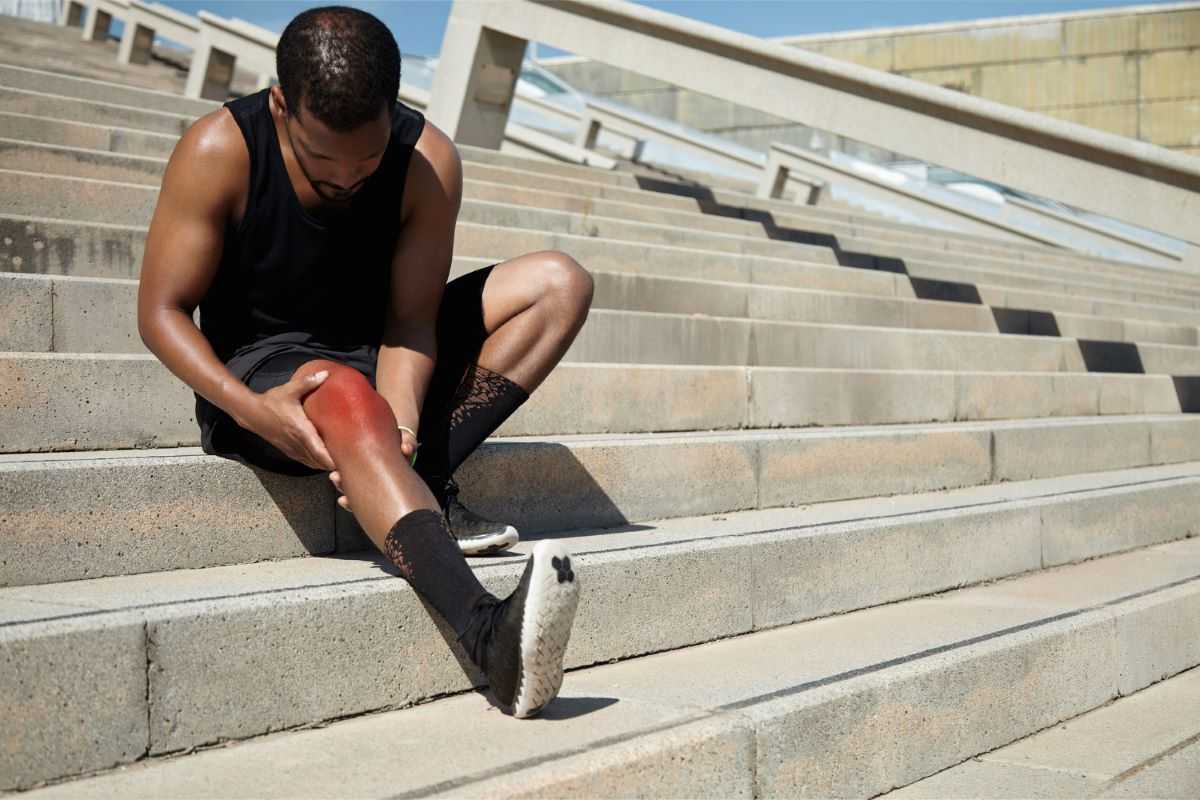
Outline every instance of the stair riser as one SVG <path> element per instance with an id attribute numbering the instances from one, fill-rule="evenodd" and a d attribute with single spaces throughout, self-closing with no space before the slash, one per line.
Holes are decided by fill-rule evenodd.
<path id="1" fill-rule="evenodd" d="M 1137 275 L 1148 281 L 1169 281 L 1194 291 L 1196 287 L 1188 278 L 1132 266 L 1119 265 L 1091 257 L 1053 254 L 1030 248 L 991 244 L 977 238 L 947 235 L 945 239 L 881 220 L 867 220 L 826 209 L 804 208 L 805 217 L 796 217 L 788 212 L 801 213 L 795 206 L 717 191 L 713 196 L 718 203 L 773 210 L 780 225 L 810 226 L 814 218 L 854 225 L 856 234 L 865 238 L 908 239 L 922 243 L 926 247 L 939 245 L 944 249 L 956 249 L 965 245 L 976 252 L 995 253 L 998 257 L 1081 268 L 1094 274 L 1103 273 L 1115 276 Z M 570 180 L 608 187 L 635 186 L 637 182 L 629 176 L 559 164 L 534 162 L 478 148 L 462 146 L 469 159 L 485 169 L 490 165 L 497 175 L 514 170 L 537 172 L 540 176 L 559 175 Z M 108 106 L 97 103 L 89 116 L 81 110 L 88 107 L 79 100 L 49 97 L 42 100 L 43 116 L 57 118 L 44 124 L 58 130 L 46 132 L 49 136 L 62 135 L 59 120 L 78 119 L 96 124 L 135 125 L 136 119 L 125 120 L 119 115 L 114 119 Z M 698 207 L 692 199 L 618 188 L 622 195 L 613 195 L 611 199 L 690 210 Z M 91 95 L 96 91 L 91 84 L 58 80 L 55 88 L 67 94 Z M 122 95 L 134 99 L 133 113 L 156 105 L 160 95 L 135 91 L 133 95 Z M 10 91 L 6 110 L 37 114 L 27 109 L 30 100 Z M 191 123 L 191 117 L 171 126 L 169 133 L 179 133 Z M 199 114 L 215 108 L 215 104 L 200 102 L 194 109 Z M 579 186 L 572 184 L 563 190 L 578 195 Z M 843 228 L 837 228 L 841 235 L 851 235 Z M 129 93 L 126 87 L 117 87 L 122 93 Z M 475 175 L 485 181 L 484 173 Z M 476 164 L 467 164 L 468 172 Z"/>
<path id="2" fill-rule="evenodd" d="M 5 685 L 11 719 L 27 721 L 26 749 L 11 752 L 1 772 L 27 783 L 179 749 L 416 701 L 473 685 L 447 647 L 445 638 L 403 580 L 377 580 L 235 595 L 212 586 L 213 599 L 157 606 L 68 622 L 33 623 L 0 629 L 0 653 L 28 683 L 21 692 Z M 581 601 L 566 663 L 577 666 L 705 642 L 761 628 L 982 581 L 1039 567 L 1043 535 L 1064 536 L 1041 521 L 1043 513 L 1083 499 L 1058 497 L 1011 507 L 933 514 L 881 523 L 831 526 L 824 530 L 752 535 L 705 545 L 575 555 L 588 589 Z M 1200 657 L 1194 641 L 1159 641 L 1143 651 L 1123 650 L 1146 631 L 1116 623 L 1105 610 L 1101 634 L 1078 652 L 1044 629 L 1014 637 L 1018 650 L 1003 639 L 899 669 L 916 679 L 892 680 L 900 692 L 889 702 L 940 710 L 917 719 L 940 718 L 965 691 L 974 696 L 1007 675 L 1042 700 L 1029 706 L 1040 723 L 1048 705 L 1064 716 L 1061 703 L 1101 705 L 1109 696 L 1093 694 L 1101 664 L 1128 675 L 1103 677 L 1105 693 Z M 840 719 L 835 752 L 853 752 L 872 712 L 849 700 L 844 689 L 879 680 L 868 674 L 829 696 L 819 690 L 742 710 L 771 742 L 771 796 L 793 779 L 800 752 L 825 745 L 810 733 Z M 1177 509 L 1157 515 L 1154 542 L 1183 536 L 1199 506 L 1196 480 L 1176 485 L 1118 492 L 1128 503 Z M 968 758 L 1007 729 L 996 732 L 996 710 L 980 697 L 972 705 Z M 487 587 L 502 595 L 513 588 L 520 566 L 514 561 L 479 571 Z M 65 732 L 47 704 L 97 712 L 70 715 L 84 724 Z M 832 788 L 858 778 L 830 763 L 816 774 Z M 935 664 L 956 677 L 939 690 L 928 671 Z M 1015 709 L 1014 692 L 992 690 L 996 702 Z M 1158 603 L 1144 612 L 1156 617 L 1180 610 Z M 93 737 L 108 744 L 99 750 L 77 746 Z M 81 607 L 90 603 L 85 591 L 73 598 Z M 87 664 L 88 682 L 78 681 L 80 665 Z M 1078 619 L 1062 629 L 1080 631 Z M 95 697 L 121 701 L 101 706 Z"/>
<path id="3" fill-rule="evenodd" d="M 808 246 L 766 241 L 762 225 L 710 215 L 697 217 L 695 213 L 657 212 L 627 203 L 613 203 L 578 195 L 581 191 L 590 192 L 594 184 L 548 182 L 544 175 L 509 171 L 504 175 L 488 176 L 506 183 L 479 184 L 468 180 L 465 186 L 466 197 L 518 209 L 569 212 L 573 222 L 559 232 L 704 247 L 725 252 L 745 252 L 776 257 L 794 257 L 795 248 Z M 910 268 L 959 268 L 964 258 L 979 270 L 983 283 L 1001 277 L 1027 287 L 1065 292 L 1065 286 L 1078 286 L 1093 295 L 1196 308 L 1200 303 L 1197 292 L 1187 288 L 1163 293 L 1161 282 L 1111 277 L 1041 265 L 1030 266 L 943 251 L 886 240 L 861 239 L 839 229 L 805 223 L 800 230 L 816 230 L 836 234 L 844 249 L 908 259 Z M 16 142 L 0 143 L 0 169 L 16 169 L 70 177 L 143 184 L 157 188 L 165 165 L 162 161 L 98 152 L 77 152 Z M 478 212 L 469 205 L 462 211 L 462 219 L 494 224 L 544 228 L 540 221 L 529 225 L 507 219 L 491 221 L 497 211 L 486 206 Z M 626 219 L 661 227 L 665 230 L 623 224 Z M 809 258 L 824 261 L 828 259 L 819 250 Z M 729 240 L 727 236 L 748 237 L 751 241 Z M 635 196 L 624 199 L 637 202 L 643 198 Z M 573 192 L 557 196 L 545 192 Z M 726 237 L 706 235 L 710 233 L 725 233 Z"/>
<path id="4" fill-rule="evenodd" d="M 843 371 L 697 367 L 693 368 L 564 363 L 555 370 L 522 408 L 497 431 L 498 436 L 528 436 L 907 423 L 1124 414 L 1180 413 L 1180 398 L 1168 377 L 1103 374 L 1012 374 Z M 0 452 L 17 453 L 198 446 L 198 428 L 193 418 L 194 393 L 153 358 L 45 358 L 12 355 L 0 357 L 0 385 L 21 388 L 0 411 Z"/>
<path id="5" fill-rule="evenodd" d="M 1072 423 L 914 430 L 894 429 L 869 435 L 852 429 L 817 436 L 788 432 L 769 437 L 758 435 L 692 436 L 637 442 L 485 444 L 459 471 L 465 500 L 486 516 L 508 520 L 526 532 L 622 525 L 631 520 L 667 518 L 897 494 L 1200 459 L 1200 421 L 1163 419 L 1153 422 L 1114 419 L 1104 424 Z M 305 507 L 335 508 L 332 487 L 324 476 L 300 480 L 255 471 L 221 458 L 158 454 L 107 460 L 102 452 L 93 460 L 73 460 L 66 465 L 28 460 L 0 465 L 0 585 L 19 585 L 288 557 L 305 552 L 292 528 L 299 525 L 302 541 L 320 542 L 308 551 L 325 554 L 335 549 L 332 517 L 295 512 L 268 497 L 306 495 Z M 349 514 L 337 513 L 336 549 L 341 552 L 372 548 Z M 51 520 L 38 498 L 60 498 Z M 163 530 L 161 519 L 178 519 L 178 524 Z M 254 531 L 250 547 L 245 532 Z"/>
<path id="6" fill-rule="evenodd" d="M 178 114 L 201 115 L 217 108 L 220 104 L 212 101 L 187 98 L 178 93 L 158 92 L 106 82 L 87 80 L 57 75 L 51 72 L 29 70 L 0 65 L 0 86 L 76 98 L 111 105 L 119 105 Z"/>

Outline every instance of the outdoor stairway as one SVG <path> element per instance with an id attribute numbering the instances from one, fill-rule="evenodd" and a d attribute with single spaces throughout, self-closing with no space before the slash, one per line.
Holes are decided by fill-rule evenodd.
<path id="1" fill-rule="evenodd" d="M 343 796 L 871 796 L 916 782 L 1200 665 L 1200 417 L 1200 278 L 1044 248 L 916 228 L 869 217 L 462 147 L 466 194 L 456 240 L 454 274 L 537 249 L 562 249 L 596 276 L 596 298 L 587 324 L 559 369 L 459 473 L 466 502 L 522 528 L 517 553 L 472 560 L 483 582 L 501 595 L 515 585 L 533 540 L 555 536 L 575 552 L 583 591 L 562 694 L 539 721 L 516 722 L 489 706 L 441 628 L 340 508 L 328 479 L 279 477 L 199 452 L 192 393 L 145 350 L 135 330 L 136 281 L 158 181 L 176 136 L 213 107 L 92 71 L 91 46 L 61 50 L 83 77 L 38 71 L 56 33 L 37 52 L 6 48 L 0 75 L 0 475 L 0 790 L 37 788 L 34 797 Z M 0 16 L 0 42 L 29 31 Z"/>

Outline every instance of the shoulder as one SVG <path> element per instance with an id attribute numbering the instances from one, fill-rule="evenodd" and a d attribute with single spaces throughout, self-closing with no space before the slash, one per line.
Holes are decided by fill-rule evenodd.
<path id="1" fill-rule="evenodd" d="M 228 108 L 221 107 L 196 120 L 185 132 L 176 145 L 169 160 L 169 167 L 184 175 L 197 178 L 198 182 L 193 188 L 200 191 L 202 186 L 223 194 L 235 195 L 244 188 L 250 169 L 250 158 L 245 138 Z"/>
<path id="2" fill-rule="evenodd" d="M 427 119 L 423 129 L 415 145 L 406 179 L 405 194 L 406 217 L 410 203 L 431 203 L 451 205 L 456 212 L 461 201 L 462 187 L 462 162 L 457 148 L 451 139 L 439 128 Z"/>

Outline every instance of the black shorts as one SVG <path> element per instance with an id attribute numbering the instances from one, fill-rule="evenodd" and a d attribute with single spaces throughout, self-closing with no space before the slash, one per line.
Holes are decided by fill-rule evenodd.
<path id="1" fill-rule="evenodd" d="M 427 419 L 445 412 L 467 367 L 476 361 L 487 334 L 483 321 L 482 290 L 494 264 L 461 276 L 449 282 L 445 288 L 437 320 L 437 358 L 422 410 L 422 430 Z M 358 369 L 375 388 L 378 343 L 342 351 L 306 341 L 302 333 L 295 336 L 272 337 L 255 347 L 241 349 L 225 365 L 253 391 L 261 393 L 287 382 L 301 365 L 315 359 L 328 359 Z M 230 416 L 196 394 L 196 418 L 201 430 L 201 445 L 204 452 L 284 475 L 309 476 L 324 473 L 292 459 L 260 436 L 239 426 Z"/>

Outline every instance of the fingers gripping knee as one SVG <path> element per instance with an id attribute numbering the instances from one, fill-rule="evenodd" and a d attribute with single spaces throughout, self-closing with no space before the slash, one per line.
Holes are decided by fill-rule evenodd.
<path id="1" fill-rule="evenodd" d="M 355 369 L 333 362 L 316 362 L 304 366 L 311 371 L 328 370 L 329 374 L 321 386 L 306 397 L 303 404 L 305 412 L 327 445 L 335 446 L 337 442 L 348 441 L 394 433 L 396 424 L 394 416 L 388 403 L 370 384 L 366 377 Z"/>

